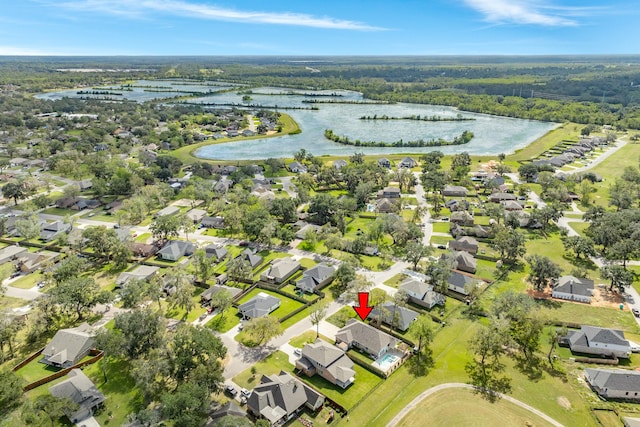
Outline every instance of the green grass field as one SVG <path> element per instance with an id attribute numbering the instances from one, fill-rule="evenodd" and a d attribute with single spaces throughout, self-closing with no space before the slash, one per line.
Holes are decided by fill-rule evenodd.
<path id="1" fill-rule="evenodd" d="M 423 400 L 402 419 L 396 426 L 401 427 L 409 427 L 427 425 L 436 427 L 461 426 L 492 427 L 497 425 L 512 426 L 550 426 L 551 424 L 534 414 L 510 402 L 502 400 L 492 403 L 470 390 L 462 389 L 446 389 L 435 393 Z"/>

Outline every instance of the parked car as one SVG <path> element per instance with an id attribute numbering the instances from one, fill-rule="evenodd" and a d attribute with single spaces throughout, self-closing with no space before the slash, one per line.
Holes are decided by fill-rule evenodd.
<path id="1" fill-rule="evenodd" d="M 437 245 L 437 248 L 440 249 L 446 249 L 446 246 L 444 245 Z"/>
<path id="2" fill-rule="evenodd" d="M 301 356 L 302 352 L 301 353 L 301 349 L 297 348 L 295 348 L 294 353 L 295 355 L 300 356 Z"/>
<path id="3" fill-rule="evenodd" d="M 238 392 L 237 391 L 233 386 L 229 385 L 228 384 L 225 388 L 225 392 L 231 396 L 234 397 L 236 396 Z"/>
<path id="4" fill-rule="evenodd" d="M 242 396 L 248 399 L 251 394 L 251 392 L 245 388 L 243 388 L 240 390 L 241 396 Z"/>
<path id="5" fill-rule="evenodd" d="M 635 317 L 640 317 L 640 310 L 636 309 L 637 308 L 632 308 L 632 310 L 631 310 Z"/>

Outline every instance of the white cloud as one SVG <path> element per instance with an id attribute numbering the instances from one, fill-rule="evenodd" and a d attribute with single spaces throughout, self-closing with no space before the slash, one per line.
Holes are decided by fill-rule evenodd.
<path id="1" fill-rule="evenodd" d="M 297 26 L 332 29 L 370 31 L 383 30 L 383 28 L 371 26 L 364 23 L 327 17 L 319 17 L 302 13 L 247 11 L 225 8 L 203 3 L 195 3 L 179 0 L 73 0 L 48 4 L 71 10 L 87 12 L 96 12 L 141 19 L 146 18 L 153 12 L 208 20 L 229 21 L 244 23 L 264 24 Z"/>
<path id="2" fill-rule="evenodd" d="M 484 15 L 486 21 L 500 23 L 507 23 L 526 24 L 548 26 L 574 26 L 579 24 L 574 18 L 580 16 L 586 16 L 591 14 L 598 9 L 585 7 L 568 7 L 555 5 L 533 0 L 463 0 L 467 5 Z"/>

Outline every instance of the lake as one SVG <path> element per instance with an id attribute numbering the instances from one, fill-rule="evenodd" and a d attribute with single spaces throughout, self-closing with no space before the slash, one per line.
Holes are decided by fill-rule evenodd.
<path id="1" fill-rule="evenodd" d="M 301 134 L 261 139 L 245 140 L 241 137 L 231 142 L 207 145 L 197 150 L 193 155 L 206 159 L 231 160 L 251 160 L 272 157 L 292 157 L 295 152 L 303 148 L 315 155 L 350 155 L 357 151 L 369 154 L 421 153 L 438 150 L 448 154 L 465 151 L 477 155 L 496 155 L 500 153 L 508 154 L 526 146 L 558 125 L 551 123 L 462 112 L 451 107 L 415 104 L 357 104 L 325 103 L 321 101 L 363 101 L 362 94 L 351 91 L 305 91 L 264 87 L 253 89 L 249 103 L 268 106 L 310 108 L 314 106 L 318 110 L 304 109 L 290 110 L 284 108 L 280 111 L 290 114 L 302 130 Z M 193 82 L 163 81 L 139 81 L 133 86 L 165 86 L 168 91 L 154 92 L 145 92 L 144 88 L 134 87 L 132 91 L 121 91 L 122 95 L 117 97 L 143 102 L 149 100 L 176 96 L 175 90 L 202 92 L 204 96 L 190 99 L 194 103 L 242 104 L 242 95 L 236 92 L 206 93 L 234 87 L 225 83 L 202 84 Z M 474 132 L 474 138 L 467 144 L 455 146 L 433 147 L 357 147 L 338 144 L 324 138 L 324 129 L 332 129 L 336 135 L 347 136 L 352 140 L 393 142 L 401 139 L 405 141 L 439 139 L 451 140 L 466 130 Z M 428 116 L 454 117 L 459 114 L 475 120 L 469 121 L 446 121 L 434 122 L 411 120 L 359 120 L 363 116 L 375 116 L 404 117 L 413 115 Z M 39 95 L 46 99 L 58 99 L 64 96 L 79 97 L 76 89 Z M 302 100 L 318 100 L 313 105 Z"/>

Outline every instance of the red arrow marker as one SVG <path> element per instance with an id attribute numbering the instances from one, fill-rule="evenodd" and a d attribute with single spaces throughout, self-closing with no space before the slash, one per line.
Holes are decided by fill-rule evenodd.
<path id="1" fill-rule="evenodd" d="M 359 302 L 359 306 L 352 306 L 360 318 L 364 321 L 371 312 L 373 308 L 368 306 L 369 294 L 368 292 L 359 292 L 358 295 Z"/>

